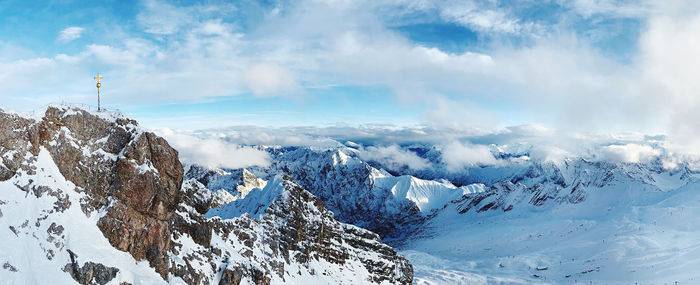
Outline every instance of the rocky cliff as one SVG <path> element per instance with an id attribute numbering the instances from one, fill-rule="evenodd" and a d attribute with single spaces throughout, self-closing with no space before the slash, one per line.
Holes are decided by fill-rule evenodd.
<path id="1" fill-rule="evenodd" d="M 216 213 L 216 218 L 207 219 L 197 211 L 193 204 L 182 203 L 175 219 L 175 239 L 173 252 L 177 255 L 173 269 L 174 275 L 180 276 L 189 283 L 213 284 L 217 269 L 221 275 L 221 282 L 232 282 L 236 284 L 243 279 L 248 279 L 257 284 L 302 283 L 341 284 L 372 283 L 407 284 L 412 283 L 412 267 L 405 258 L 399 255 L 390 247 L 382 243 L 377 234 L 352 225 L 344 224 L 335 220 L 333 213 L 326 209 L 321 201 L 292 180 L 289 176 L 276 176 L 264 189 L 255 189 L 242 200 L 255 199 L 255 208 L 260 210 L 255 219 L 248 214 L 225 215 L 226 211 Z M 203 185 L 191 179 L 182 190 L 192 192 L 210 192 Z M 244 201 L 239 200 L 223 207 L 239 207 Z M 209 197 L 212 195 L 196 195 L 200 197 Z M 206 201 L 193 201 L 199 204 Z M 258 199 L 263 196 L 270 199 Z"/>
<path id="2" fill-rule="evenodd" d="M 116 113 L 93 113 L 71 107 L 49 107 L 41 119 L 0 112 L 0 226 L 5 243 L 0 258 L 2 279 L 22 283 L 52 283 L 71 280 L 84 284 L 145 281 L 152 283 L 224 284 L 255 283 L 260 284 L 322 279 L 332 283 L 410 283 L 412 279 L 411 265 L 369 231 L 337 222 L 319 200 L 288 178 L 281 182 L 283 191 L 258 220 L 245 215 L 231 219 L 207 218 L 202 213 L 235 199 L 226 193 L 215 193 L 194 182 L 183 183 L 183 170 L 176 151 L 162 138 L 140 129 L 136 122 Z"/>

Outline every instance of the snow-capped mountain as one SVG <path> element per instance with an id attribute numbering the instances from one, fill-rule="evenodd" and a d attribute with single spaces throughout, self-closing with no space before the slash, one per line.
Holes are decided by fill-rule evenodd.
<path id="1" fill-rule="evenodd" d="M 698 214 L 696 203 L 700 197 L 700 182 L 698 173 L 685 169 L 667 171 L 643 164 L 598 163 L 577 160 L 569 161 L 555 172 L 544 172 L 561 179 L 539 182 L 535 179 L 526 178 L 516 183 L 509 181 L 494 184 L 484 192 L 465 196 L 448 204 L 445 208 L 433 215 L 402 247 L 404 252 L 414 264 L 418 281 L 484 283 L 495 282 L 518 283 L 556 283 L 590 281 L 597 283 L 693 283 L 698 276 L 692 268 L 700 264 L 700 259 L 694 252 L 698 244 L 694 238 L 700 225 L 694 216 Z"/>
<path id="2" fill-rule="evenodd" d="M 252 180 L 249 188 L 237 188 L 242 195 L 236 196 L 227 191 L 211 191 L 196 181 L 183 181 L 183 170 L 176 151 L 162 138 L 141 129 L 136 122 L 118 113 L 108 112 L 93 113 L 77 108 L 59 106 L 48 108 L 41 119 L 0 112 L 0 236 L 4 242 L 0 246 L 0 282 L 10 284 L 230 284 L 273 284 L 290 283 L 305 284 L 311 282 L 349 284 L 362 283 L 407 284 L 412 282 L 412 267 L 408 261 L 382 242 L 376 234 L 358 227 L 338 222 L 319 200 L 288 177 L 281 175 L 269 182 Z M 264 210 L 253 217 L 248 213 L 224 218 L 205 216 L 211 209 L 257 196 L 246 191 L 259 191 L 260 186 L 266 190 Z"/>
<path id="3" fill-rule="evenodd" d="M 676 158 L 671 165 L 665 151 L 652 158 L 633 162 L 597 160 L 586 157 L 570 157 L 557 160 L 532 159 L 531 147 L 489 146 L 496 163 L 471 165 L 457 170 L 449 168 L 439 147 L 408 145 L 392 151 L 411 152 L 432 164 L 427 168 L 398 167 L 363 155 L 361 146 L 339 143 L 327 148 L 307 147 L 254 146 L 270 155 L 270 165 L 236 169 L 213 169 L 192 164 L 181 166 L 177 152 L 163 139 L 140 128 L 136 122 L 120 114 L 107 112 L 91 113 L 77 108 L 50 106 L 41 118 L 0 112 L 0 222 L 4 244 L 0 246 L 0 278 L 4 283 L 159 284 L 283 284 L 331 283 L 336 284 L 376 283 L 395 284 L 564 283 L 571 282 L 618 283 L 694 283 L 700 258 L 696 251 L 700 209 L 700 173 L 692 164 Z"/>
<path id="4" fill-rule="evenodd" d="M 421 224 L 429 213 L 442 207 L 449 202 L 460 198 L 465 194 L 483 191 L 483 185 L 479 184 L 457 187 L 448 182 L 429 181 L 407 175 L 395 176 L 381 169 L 376 168 L 356 157 L 348 149 L 314 150 L 309 148 L 281 149 L 270 149 L 275 159 L 269 168 L 255 168 L 248 170 L 207 171 L 201 167 L 191 166 L 186 174 L 187 178 L 197 179 L 211 189 L 226 189 L 237 195 L 246 194 L 237 190 L 245 185 L 242 181 L 247 173 L 256 173 L 266 180 L 279 173 L 287 173 L 302 186 L 321 199 L 329 210 L 333 211 L 339 220 L 365 228 L 380 234 L 387 241 L 397 239 L 406 235 L 414 227 Z"/>
<path id="5" fill-rule="evenodd" d="M 363 161 L 353 148 L 339 147 L 328 149 L 301 147 L 290 148 L 266 147 L 273 160 L 269 167 L 256 167 L 244 171 L 266 180 L 273 179 L 273 173 L 283 171 L 322 200 L 340 220 L 373 230 L 381 235 L 384 241 L 398 247 L 415 266 L 418 284 L 463 283 L 556 283 L 586 281 L 617 283 L 634 281 L 659 283 L 688 282 L 698 277 L 691 266 L 697 266 L 700 260 L 692 251 L 700 244 L 694 241 L 698 220 L 691 217 L 698 213 L 694 201 L 700 200 L 700 173 L 683 162 L 671 168 L 665 166 L 661 158 L 637 163 L 597 161 L 576 157 L 554 162 L 525 159 L 526 151 L 501 155 L 502 162 L 496 165 L 473 166 L 458 173 L 469 176 L 455 179 L 428 180 L 415 177 L 426 173 L 406 168 L 390 173 L 382 168 L 380 163 Z M 192 165 L 186 176 L 242 196 L 235 188 L 243 184 L 243 170 L 209 171 Z M 457 187 L 458 181 L 469 181 L 473 183 Z M 455 177 L 455 173 L 444 173 L 447 178 Z M 429 175 L 437 175 L 439 166 Z M 265 202 L 264 196 L 254 199 Z"/>

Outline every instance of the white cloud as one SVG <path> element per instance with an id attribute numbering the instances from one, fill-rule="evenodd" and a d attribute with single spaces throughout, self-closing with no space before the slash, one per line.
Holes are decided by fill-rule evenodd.
<path id="1" fill-rule="evenodd" d="M 158 134 L 164 137 L 179 153 L 179 157 L 182 162 L 196 164 L 212 168 L 244 168 L 254 166 L 260 166 L 264 167 L 270 165 L 270 158 L 267 152 L 252 147 L 242 146 L 235 144 L 226 142 L 217 138 L 200 138 L 182 133 L 178 133 L 169 129 L 158 130 Z"/>
<path id="2" fill-rule="evenodd" d="M 631 50 L 630 62 L 618 62 L 573 31 L 564 28 L 553 34 L 536 37 L 525 45 L 494 45 L 475 51 L 455 53 L 417 44 L 388 27 L 385 16 L 398 17 L 408 9 L 437 10 L 438 15 L 469 26 L 486 33 L 535 32 L 527 30 L 528 22 L 488 1 L 456 3 L 347 1 L 340 5 L 318 1 L 301 1 L 273 7 L 275 12 L 267 11 L 260 22 L 251 21 L 245 31 L 224 17 L 238 8 L 224 4 L 179 6 L 153 1 L 143 2 L 136 20 L 148 35 L 119 33 L 112 34 L 116 40 L 88 45 L 80 53 L 33 58 L 29 52 L 21 58 L 3 59 L 0 64 L 0 98 L 9 104 L 35 107 L 68 95 L 92 99 L 94 85 L 91 80 L 95 68 L 106 74 L 106 101 L 124 104 L 201 102 L 212 98 L 252 92 L 259 96 L 279 96 L 317 86 L 345 86 L 376 87 L 393 92 L 401 103 L 420 107 L 423 117 L 435 126 L 497 128 L 499 124 L 538 122 L 559 129 L 616 131 L 623 130 L 667 132 L 686 149 L 699 145 L 700 121 L 697 68 L 700 64 L 700 14 L 694 1 L 654 1 L 580 0 L 571 3 L 581 16 L 645 17 L 637 50 Z M 460 6 L 462 10 L 446 11 L 450 5 Z M 45 81 L 38 86 L 33 79 L 40 77 Z"/>
<path id="3" fill-rule="evenodd" d="M 394 144 L 395 145 L 383 146 L 371 146 L 364 149 L 360 149 L 358 153 L 361 159 L 375 161 L 380 163 L 390 169 L 400 169 L 404 166 L 414 170 L 420 170 L 430 167 L 430 163 L 426 160 L 409 151 L 401 149 L 399 146 Z"/>
<path id="4" fill-rule="evenodd" d="M 181 6 L 174 5 L 167 1 L 153 0 L 144 0 L 139 7 L 139 12 L 136 19 L 146 33 L 162 36 L 171 36 L 176 35 L 184 30 L 189 30 L 192 26 L 196 26 L 205 22 L 204 31 L 215 32 L 221 31 L 222 25 L 217 26 L 217 20 L 213 21 L 209 21 L 209 19 L 219 19 L 230 14 L 238 9 L 235 5 L 230 3 L 220 3 L 207 5 L 203 5 L 192 3 L 185 3 Z"/>
<path id="5" fill-rule="evenodd" d="M 558 147 L 550 145 L 536 145 L 531 149 L 530 153 L 530 157 L 536 161 L 560 163 L 566 158 L 573 157 L 574 155 L 567 151 Z"/>
<path id="6" fill-rule="evenodd" d="M 271 128 L 256 126 L 238 126 L 219 129 L 206 130 L 196 132 L 197 135 L 202 136 L 212 135 L 231 143 L 247 145 L 284 146 L 309 146 L 315 148 L 333 148 L 341 145 L 339 142 L 331 139 L 326 136 L 317 134 L 314 130 L 318 128 L 306 128 L 300 127 L 280 128 Z"/>
<path id="7" fill-rule="evenodd" d="M 188 12 L 186 9 L 181 9 L 165 2 L 152 0 L 142 1 L 143 8 L 137 17 L 138 22 L 144 27 L 146 32 L 154 34 L 167 35 L 175 33 L 183 26 L 192 21 L 193 14 Z"/>
<path id="8" fill-rule="evenodd" d="M 493 155 L 488 147 L 483 145 L 476 145 L 468 143 L 462 143 L 457 141 L 453 141 L 442 148 L 442 160 L 445 164 L 448 171 L 459 171 L 465 167 L 483 165 L 494 165 L 498 163 L 497 159 Z"/>
<path id="9" fill-rule="evenodd" d="M 698 71 L 697 66 L 700 66 L 700 58 L 697 53 L 700 48 L 700 15 L 698 2 L 688 3 L 683 9 L 671 4 L 666 7 L 661 7 L 659 11 L 649 19 L 648 28 L 640 38 L 641 59 L 639 68 L 643 73 L 636 99 L 652 106 L 651 111 L 648 115 L 653 116 L 661 123 L 665 124 L 666 130 L 675 144 L 686 151 L 700 152 L 700 112 L 696 112 L 700 106 Z"/>
<path id="10" fill-rule="evenodd" d="M 85 30 L 84 28 L 75 26 L 70 27 L 66 28 L 59 32 L 58 39 L 60 41 L 67 42 L 80 38 Z"/>
<path id="11" fill-rule="evenodd" d="M 661 153 L 659 149 L 655 149 L 648 145 L 632 144 L 626 144 L 624 145 L 612 145 L 601 148 L 600 153 L 600 159 L 607 161 L 616 162 L 635 163 L 644 162 L 659 156 Z"/>
<path id="12" fill-rule="evenodd" d="M 283 94 L 290 95 L 299 92 L 301 88 L 289 71 L 278 65 L 265 63 L 252 65 L 246 72 L 246 79 L 248 88 L 257 96 L 266 96 Z"/>
<path id="13" fill-rule="evenodd" d="M 177 132 L 185 136 L 181 140 L 190 144 L 184 149 L 190 149 L 193 144 L 200 144 L 203 137 L 217 142 L 236 147 L 242 145 L 288 146 L 308 146 L 314 149 L 333 149 L 344 146 L 338 141 L 346 141 L 346 145 L 353 145 L 361 159 L 377 161 L 388 169 L 397 170 L 406 167 L 413 170 L 422 170 L 432 167 L 435 160 L 440 160 L 449 172 L 457 172 L 473 166 L 499 166 L 510 161 L 523 161 L 522 158 L 497 158 L 492 151 L 499 151 L 504 154 L 517 155 L 528 155 L 532 161 L 562 163 L 568 158 L 576 159 L 581 158 L 591 161 L 601 161 L 635 163 L 646 163 L 660 157 L 664 168 L 671 169 L 681 166 L 688 166 L 692 169 L 700 169 L 700 156 L 681 152 L 673 152 L 665 147 L 666 143 L 664 137 L 639 135 L 634 133 L 600 135 L 564 132 L 560 132 L 534 125 L 508 127 L 503 130 L 486 133 L 466 133 L 456 132 L 452 129 L 440 129 L 427 127 L 417 128 L 407 128 L 386 126 L 302 127 L 272 128 L 249 126 L 243 126 L 197 131 Z M 436 153 L 428 154 L 432 162 L 417 155 L 406 147 L 430 148 L 436 147 L 440 156 Z M 239 163 L 235 165 L 245 165 L 253 163 Z M 169 140 L 172 135 L 163 135 Z M 361 148 L 363 144 L 373 146 Z M 452 142 L 444 145 L 445 140 Z M 194 155 L 205 158 L 210 156 Z"/>

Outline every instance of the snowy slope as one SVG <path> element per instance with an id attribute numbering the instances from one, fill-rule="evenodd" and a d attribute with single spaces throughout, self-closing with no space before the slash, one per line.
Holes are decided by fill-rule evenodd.
<path id="1" fill-rule="evenodd" d="M 338 222 L 319 200 L 287 176 L 278 175 L 268 183 L 243 170 L 236 192 L 219 189 L 210 190 L 196 180 L 183 181 L 184 172 L 176 151 L 163 139 L 140 129 L 136 122 L 118 114 L 94 113 L 66 106 L 51 106 L 40 120 L 0 112 L 0 240 L 0 284 L 7 284 L 145 284 L 339 284 L 407 284 L 412 282 L 412 269 L 409 262 L 380 240 L 378 235 L 355 226 Z M 212 208 L 222 207 L 230 209 L 233 204 L 237 215 L 227 218 L 203 216 Z M 222 177 L 231 173 L 217 172 Z"/>
<path id="2" fill-rule="evenodd" d="M 35 160 L 32 170 L 20 172 L 10 180 L 0 182 L 0 235 L 3 240 L 0 261 L 4 266 L 0 271 L 0 284 L 70 284 L 74 282 L 70 275 L 63 270 L 71 261 L 70 252 L 74 253 L 77 266 L 83 266 L 87 262 L 99 262 L 107 267 L 120 268 L 112 280 L 116 285 L 123 281 L 139 284 L 156 284 L 163 283 L 162 279 L 149 265 L 147 261 L 137 261 L 132 256 L 113 247 L 96 226 L 97 221 L 103 213 L 94 212 L 87 216 L 81 211 L 80 200 L 85 194 L 74 191 L 75 185 L 64 179 L 47 151 L 43 148 L 36 157 L 30 159 Z"/>
<path id="3" fill-rule="evenodd" d="M 552 183 L 541 184 L 523 179 L 524 184 L 498 184 L 483 193 L 468 196 L 452 203 L 429 220 L 403 247 L 403 253 L 414 263 L 417 283 L 439 284 L 460 282 L 477 283 L 508 282 L 528 284 L 534 282 L 556 283 L 584 281 L 598 283 L 693 283 L 700 276 L 695 269 L 700 262 L 700 257 L 695 250 L 700 244 L 694 237 L 698 234 L 700 220 L 695 218 L 699 209 L 694 202 L 700 200 L 700 181 L 697 175 L 683 171 L 656 172 L 652 167 L 636 164 L 597 164 L 580 160 L 571 163 L 560 171 L 564 177 L 561 184 L 551 188 Z"/>
<path id="4" fill-rule="evenodd" d="M 229 218 L 238 217 L 246 213 L 254 218 L 260 218 L 264 213 L 266 209 L 282 195 L 285 189 L 282 180 L 282 175 L 276 175 L 268 184 L 266 180 L 260 185 L 267 185 L 261 189 L 256 187 L 249 190 L 244 185 L 238 185 L 237 189 L 246 189 L 245 195 L 220 207 L 209 210 L 206 215 L 208 217 L 218 216 L 224 218 Z"/>
<path id="5" fill-rule="evenodd" d="M 229 272 L 235 275 L 240 270 L 252 272 L 247 279 L 252 283 L 267 282 L 274 284 L 355 284 L 359 283 L 406 284 L 411 282 L 412 272 L 411 265 L 388 246 L 381 243 L 377 235 L 355 226 L 340 223 L 333 219 L 333 214 L 324 208 L 320 200 L 294 182 L 287 176 L 278 175 L 263 189 L 256 188 L 248 195 L 218 209 L 211 209 L 206 215 L 208 219 L 194 211 L 189 205 L 181 205 L 176 223 L 175 267 L 194 268 L 194 272 L 183 277 L 190 283 L 215 282 L 226 280 L 225 275 Z M 211 229 L 211 235 L 205 240 L 192 236 L 202 228 Z M 219 278 L 209 263 L 222 264 L 224 274 Z M 262 280 L 255 275 L 259 273 L 265 276 Z M 240 209 L 249 209 L 250 213 Z"/>
<path id="6" fill-rule="evenodd" d="M 211 189 L 223 188 L 236 195 L 240 195 L 244 183 L 242 177 L 255 173 L 263 179 L 272 179 L 279 173 L 287 173 L 301 185 L 322 200 L 327 208 L 333 211 L 340 221 L 357 225 L 378 233 L 384 238 L 397 238 L 407 233 L 405 229 L 420 224 L 432 211 L 443 207 L 447 202 L 461 198 L 463 194 L 483 191 L 483 185 L 477 184 L 457 187 L 446 181 L 441 182 L 424 180 L 409 176 L 394 176 L 383 170 L 375 168 L 360 159 L 349 149 L 323 149 L 299 148 L 288 150 L 275 148 L 270 150 L 275 158 L 271 166 L 266 168 L 260 168 L 228 170 L 206 170 L 198 166 L 189 166 L 186 178 L 198 180 Z M 249 195 L 258 195 L 268 192 L 252 189 Z M 235 211 L 230 209 L 238 206 L 224 207 L 220 211 Z M 257 181 L 257 177 L 251 176 L 248 180 Z M 248 205 L 254 212 L 257 205 Z"/>
<path id="7" fill-rule="evenodd" d="M 402 200 L 405 199 L 414 203 L 419 209 L 424 214 L 430 213 L 432 210 L 439 209 L 451 201 L 459 199 L 465 194 L 483 191 L 483 184 L 473 184 L 461 187 L 457 187 L 448 182 L 441 182 L 430 180 L 424 180 L 408 175 L 394 176 L 383 170 L 378 170 L 373 168 L 370 177 L 373 187 L 373 191 L 390 191 L 394 198 Z"/>
<path id="8" fill-rule="evenodd" d="M 642 199 L 636 191 L 654 191 L 621 187 L 614 187 L 599 189 L 608 193 L 597 193 L 590 195 L 588 200 L 579 204 L 557 205 L 545 210 L 529 206 L 522 210 L 503 213 L 473 213 L 466 216 L 446 211 L 432 220 L 428 226 L 429 236 L 416 237 L 405 248 L 404 254 L 414 263 L 418 284 L 421 280 L 441 283 L 459 280 L 447 278 L 441 271 L 447 271 L 457 276 L 462 275 L 480 276 L 484 280 L 518 280 L 523 283 L 593 281 L 597 283 L 625 283 L 629 282 L 652 283 L 694 283 L 700 276 L 695 269 L 700 263 L 697 238 L 699 222 L 695 217 L 699 214 L 698 207 L 687 201 L 700 201 L 697 191 L 700 187 L 697 183 L 669 192 L 647 192 Z M 438 267 L 430 258 L 441 260 Z"/>
<path id="9" fill-rule="evenodd" d="M 554 161 L 524 159 L 530 148 L 519 144 L 515 147 L 496 149 L 502 162 L 497 165 L 468 167 L 462 172 L 448 172 L 438 166 L 429 171 L 404 170 L 390 173 L 380 168 L 381 164 L 364 162 L 350 149 L 275 148 L 270 151 L 275 161 L 269 168 L 255 168 L 250 171 L 269 179 L 269 174 L 283 169 L 321 198 L 340 219 L 384 233 L 398 233 L 393 236 L 383 235 L 384 240 L 398 246 L 414 265 L 417 284 L 558 283 L 592 282 L 597 283 L 669 283 L 692 284 L 698 277 L 694 269 L 700 261 L 695 249 L 700 245 L 696 240 L 698 225 L 696 201 L 700 201 L 700 173 L 682 161 L 675 167 L 666 167 L 663 157 L 638 163 L 598 161 L 575 157 Z M 475 183 L 458 187 L 448 181 Z M 442 177 L 447 179 L 433 180 L 413 176 Z M 393 223 L 391 229 L 377 227 L 384 223 Z M 440 156 L 436 149 L 426 155 Z M 372 213 L 363 217 L 358 212 Z"/>

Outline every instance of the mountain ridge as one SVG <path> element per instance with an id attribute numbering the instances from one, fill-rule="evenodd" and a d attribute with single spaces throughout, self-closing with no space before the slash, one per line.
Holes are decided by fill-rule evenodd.
<path id="1" fill-rule="evenodd" d="M 6 242 L 0 262 L 6 265 L 0 272 L 2 279 L 22 283 L 72 282 L 105 284 L 110 282 L 216 284 L 303 282 L 312 276 L 339 283 L 350 283 L 360 280 L 373 283 L 406 284 L 412 281 L 411 265 L 370 231 L 339 223 L 324 208 L 322 203 L 289 179 L 285 180 L 284 195 L 273 201 L 271 208 L 259 221 L 244 217 L 227 220 L 205 218 L 201 213 L 232 201 L 233 197 L 225 193 L 193 188 L 201 185 L 191 182 L 183 184 L 184 172 L 176 151 L 162 138 L 140 129 L 137 123 L 117 113 L 103 112 L 95 113 L 73 107 L 51 106 L 40 121 L 0 112 L 0 220 L 3 238 Z M 327 239 L 340 246 L 323 249 L 320 242 Z M 364 272 L 359 278 L 347 272 Z M 368 253 L 376 258 L 365 258 Z"/>
<path id="2" fill-rule="evenodd" d="M 412 191 L 412 183 L 424 180 L 411 176 L 409 169 L 391 174 L 341 148 L 321 149 L 297 147 L 269 149 L 274 159 L 269 167 L 256 167 L 245 170 L 265 179 L 282 168 L 303 186 L 329 204 L 340 220 L 345 221 L 366 215 L 365 221 L 385 223 L 377 226 L 396 231 L 394 235 L 380 234 L 384 241 L 398 248 L 414 265 L 418 284 L 559 283 L 585 281 L 615 283 L 637 281 L 669 282 L 694 280 L 693 270 L 679 271 L 673 264 L 682 260 L 686 264 L 698 264 L 696 255 L 692 255 L 694 229 L 700 227 L 692 213 L 700 214 L 700 209 L 691 202 L 700 198 L 700 173 L 681 162 L 676 168 L 667 168 L 661 159 L 633 163 L 623 162 L 594 161 L 583 158 L 568 158 L 558 162 L 522 160 L 522 154 L 507 156 L 519 158 L 515 163 L 490 166 L 474 166 L 479 170 L 474 184 L 458 187 L 445 180 L 429 182 L 443 186 L 441 191 L 461 190 L 453 201 L 434 194 L 436 205 L 446 201 L 444 205 L 421 211 L 421 200 L 406 194 Z M 234 192 L 242 169 L 226 169 L 224 175 L 194 175 L 190 176 Z M 674 273 L 668 276 L 649 274 L 657 269 Z M 679 242 L 692 251 L 687 253 L 676 248 L 675 242 Z M 397 183 L 371 183 L 376 178 L 387 179 Z M 677 254 L 690 254 L 686 259 L 678 259 Z M 404 222 L 396 217 L 396 212 L 403 216 Z M 386 227 L 387 220 L 394 226 Z M 493 177 L 480 175 L 494 173 Z M 368 224 L 357 223 L 369 228 Z"/>

